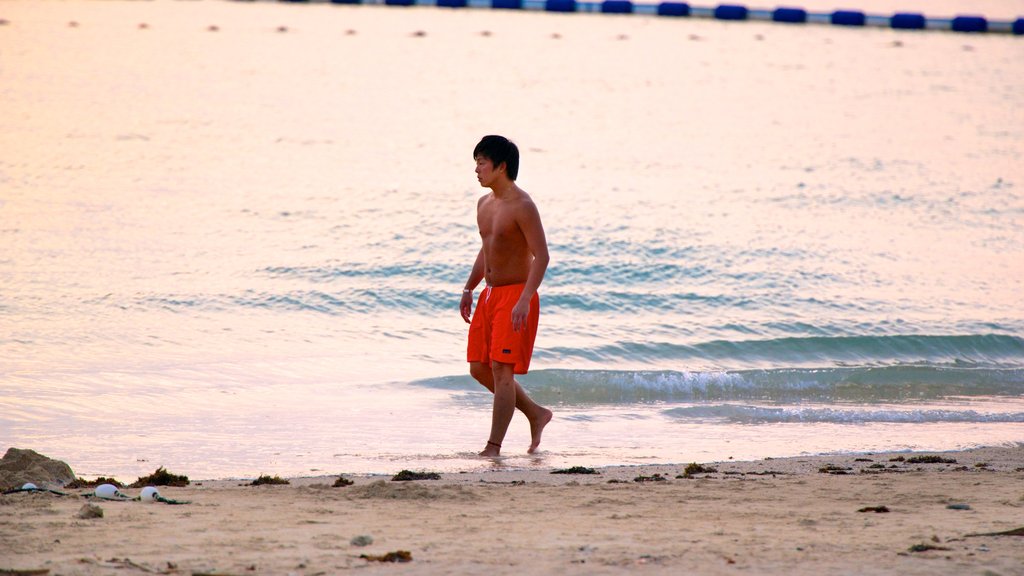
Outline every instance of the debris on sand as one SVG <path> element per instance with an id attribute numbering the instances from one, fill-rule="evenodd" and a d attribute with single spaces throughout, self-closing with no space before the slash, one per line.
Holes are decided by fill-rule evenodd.
<path id="1" fill-rule="evenodd" d="M 360 555 L 360 558 L 370 561 L 385 562 L 399 562 L 403 563 L 412 561 L 412 557 L 411 552 L 403 550 L 399 550 L 394 552 L 389 552 L 383 555 L 370 555 L 366 554 Z"/>
<path id="2" fill-rule="evenodd" d="M 682 478 L 690 478 L 696 474 L 709 474 L 719 472 L 716 468 L 699 464 L 694 462 L 687 465 L 684 470 Z"/>
<path id="3" fill-rule="evenodd" d="M 818 472 L 836 475 L 844 475 L 849 473 L 847 472 L 853 468 L 837 466 L 832 464 L 827 464 L 826 466 L 819 468 Z"/>
<path id="4" fill-rule="evenodd" d="M 907 551 L 915 553 L 930 551 L 934 550 L 939 551 L 948 551 L 952 549 L 946 547 L 938 546 L 931 544 L 923 543 L 925 544 L 916 544 L 910 547 Z"/>
<path id="5" fill-rule="evenodd" d="M 1020 527 L 1013 529 L 999 532 L 979 533 L 974 533 L 965 535 L 968 537 L 977 537 L 1000 536 L 1015 536 L 1024 537 L 1024 527 Z"/>
<path id="6" fill-rule="evenodd" d="M 906 463 L 911 464 L 925 464 L 944 463 L 953 464 L 957 463 L 957 459 L 946 458 L 936 455 L 922 455 L 918 456 L 914 456 L 906 459 Z"/>
<path id="7" fill-rule="evenodd" d="M 392 476 L 392 481 L 405 481 L 428 480 L 440 480 L 441 478 L 439 474 L 431 472 L 430 473 L 424 472 L 414 472 L 407 470 L 402 470 L 393 477 Z"/>
<path id="8" fill-rule="evenodd" d="M 171 474 L 163 467 L 159 467 L 155 472 L 148 476 L 137 478 L 139 479 L 128 487 L 139 488 L 147 486 L 164 486 L 181 487 L 188 486 L 190 482 L 187 476 Z"/>
<path id="9" fill-rule="evenodd" d="M 889 513 L 890 511 L 886 506 L 883 505 L 879 506 L 873 506 L 861 508 L 856 512 L 864 513 L 868 512 L 881 513 Z"/>
<path id="10" fill-rule="evenodd" d="M 283 479 L 276 475 L 272 477 L 268 475 L 262 475 L 259 477 L 250 484 L 251 486 L 268 485 L 289 485 L 290 481 Z"/>
<path id="11" fill-rule="evenodd" d="M 126 486 L 114 478 L 100 477 L 90 481 L 79 477 L 66 485 L 65 488 L 72 489 L 95 488 L 104 484 L 111 484 L 118 488 L 123 488 Z"/>
<path id="12" fill-rule="evenodd" d="M 339 476 L 333 484 L 332 487 L 344 487 L 349 486 L 354 484 L 353 481 L 342 476 Z"/>
<path id="13" fill-rule="evenodd" d="M 585 475 L 600 474 L 595 469 L 581 466 L 574 466 L 574 467 L 563 469 L 558 469 L 551 471 L 551 474 L 587 474 Z"/>
<path id="14" fill-rule="evenodd" d="M 667 477 L 659 473 L 656 473 L 650 476 L 644 476 L 642 475 L 635 477 L 633 481 L 638 483 L 649 482 L 660 482 L 667 481 Z"/>

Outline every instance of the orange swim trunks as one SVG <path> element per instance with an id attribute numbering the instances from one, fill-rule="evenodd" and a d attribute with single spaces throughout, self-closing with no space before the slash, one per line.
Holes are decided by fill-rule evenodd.
<path id="1" fill-rule="evenodd" d="M 481 362 L 488 365 L 493 361 L 514 365 L 513 374 L 526 374 L 531 360 L 539 319 L 539 296 L 535 293 L 531 300 L 526 326 L 517 331 L 512 328 L 511 313 L 524 288 L 524 283 L 493 287 L 488 285 L 479 296 L 469 329 L 467 355 L 467 362 Z"/>

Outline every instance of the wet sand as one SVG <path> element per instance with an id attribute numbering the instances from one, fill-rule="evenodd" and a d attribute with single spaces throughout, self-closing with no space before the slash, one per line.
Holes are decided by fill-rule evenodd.
<path id="1" fill-rule="evenodd" d="M 65 497 L 47 493 L 17 493 L 0 497 L 0 574 L 7 570 L 49 570 L 50 574 L 127 574 L 137 572 L 179 574 L 328 574 L 359 568 L 361 573 L 446 574 L 623 574 L 628 573 L 773 574 L 1021 574 L 1024 537 L 972 535 L 1024 528 L 1024 446 L 938 454 L 946 463 L 913 463 L 914 453 L 830 456 L 701 464 L 716 471 L 685 474 L 686 466 L 616 467 L 593 470 L 595 474 L 553 474 L 548 470 L 445 474 L 438 480 L 394 481 L 391 477 L 342 475 L 354 484 L 334 488 L 338 476 L 291 479 L 288 485 L 251 486 L 251 480 L 198 481 L 185 488 L 160 488 L 165 497 L 192 502 L 186 505 L 86 500 L 75 490 Z M 400 567 L 364 558 L 407 551 L 411 560 Z M 103 518 L 79 519 L 79 511 L 88 501 L 102 507 Z"/>

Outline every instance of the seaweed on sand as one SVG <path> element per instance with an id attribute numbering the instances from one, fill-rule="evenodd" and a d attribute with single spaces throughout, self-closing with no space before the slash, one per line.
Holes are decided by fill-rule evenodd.
<path id="1" fill-rule="evenodd" d="M 980 533 L 976 533 L 968 534 L 965 536 L 970 537 L 995 536 L 1015 536 L 1024 537 L 1024 527 L 1020 527 L 1014 529 L 998 532 Z"/>
<path id="2" fill-rule="evenodd" d="M 844 467 L 837 466 L 832 464 L 827 464 L 826 466 L 819 468 L 818 472 L 836 475 L 844 475 L 848 473 L 852 468 Z"/>
<path id="3" fill-rule="evenodd" d="M 402 470 L 392 478 L 392 481 L 404 481 L 427 480 L 440 480 L 441 478 L 439 474 L 431 472 L 414 472 L 407 470 Z"/>
<path id="4" fill-rule="evenodd" d="M 147 486 L 164 486 L 181 487 L 188 486 L 190 482 L 187 476 L 169 473 L 165 468 L 161 466 L 153 473 L 145 477 L 139 477 L 137 481 L 130 485 L 131 488 L 139 488 Z"/>
<path id="5" fill-rule="evenodd" d="M 411 552 L 403 550 L 399 550 L 394 552 L 389 552 L 383 555 L 374 555 L 364 554 L 360 555 L 360 558 L 370 561 L 385 562 L 399 562 L 403 563 L 412 561 L 412 557 Z"/>
<path id="6" fill-rule="evenodd" d="M 684 470 L 683 474 L 676 478 L 692 478 L 693 475 L 698 474 L 703 474 L 718 473 L 717 469 L 713 467 L 701 465 L 694 462 L 687 465 Z"/>
<path id="7" fill-rule="evenodd" d="M 574 467 L 563 469 L 558 469 L 551 471 L 551 474 L 585 474 L 589 475 L 594 474 L 601 474 L 592 468 L 580 466 L 574 466 Z"/>
<path id="8" fill-rule="evenodd" d="M 95 488 L 103 484 L 111 484 L 118 488 L 123 488 L 126 486 L 114 478 L 99 477 L 91 481 L 79 477 L 64 486 L 65 489 Z"/>
<path id="9" fill-rule="evenodd" d="M 353 481 L 342 476 L 339 476 L 335 482 L 334 481 L 333 487 L 344 487 L 349 486 L 354 484 Z"/>
<path id="10" fill-rule="evenodd" d="M 268 485 L 287 485 L 291 482 L 276 475 L 272 477 L 268 475 L 262 475 L 259 477 L 250 484 L 251 486 Z"/>
<path id="11" fill-rule="evenodd" d="M 957 459 L 946 458 L 936 455 L 921 455 L 915 456 L 906 459 L 906 463 L 911 464 L 921 464 L 946 463 L 953 464 L 957 463 Z"/>
<path id="12" fill-rule="evenodd" d="M 924 543 L 925 544 L 916 544 L 912 546 L 907 550 L 910 552 L 924 552 L 933 550 L 944 551 L 952 550 L 947 547 L 938 546 Z"/>

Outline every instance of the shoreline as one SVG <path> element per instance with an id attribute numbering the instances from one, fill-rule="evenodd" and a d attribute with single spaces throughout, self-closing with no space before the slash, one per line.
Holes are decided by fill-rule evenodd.
<path id="1" fill-rule="evenodd" d="M 587 467 L 578 465 L 571 468 L 589 468 L 607 480 L 623 480 L 632 473 L 639 475 L 660 474 L 664 476 L 682 474 L 686 467 L 693 464 L 716 469 L 718 475 L 766 474 L 774 470 L 780 475 L 803 475 L 817 473 L 822 466 L 830 465 L 849 469 L 846 474 L 862 474 L 921 471 L 927 466 L 947 470 L 966 467 L 983 468 L 990 471 L 1013 472 L 1024 472 L 1024 441 L 1009 446 L 986 446 L 956 450 L 909 450 L 816 454 L 765 458 L 758 460 L 733 460 L 648 464 L 623 464 Z M 548 484 L 561 484 L 557 477 L 570 478 L 575 474 L 559 474 L 555 471 L 569 469 L 552 466 L 532 468 L 518 467 L 500 468 L 500 459 L 496 459 L 495 469 L 451 472 L 417 468 L 409 472 L 439 474 L 441 483 L 483 482 L 497 478 L 509 481 L 525 480 Z M 301 486 L 320 483 L 340 476 L 364 482 L 390 480 L 395 474 L 379 473 L 340 473 L 334 474 L 291 475 L 283 477 L 296 486 Z M 235 483 L 256 480 L 248 477 L 230 477 L 194 481 L 205 484 Z M 906 461 L 915 458 L 931 456 L 956 461 L 932 463 Z M 871 468 L 869 464 L 887 463 L 886 469 Z M 553 476 L 548 483 L 543 480 Z"/>
<path id="2" fill-rule="evenodd" d="M 163 497 L 191 502 L 180 506 L 27 493 L 0 495 L 0 546 L 10 551 L 0 563 L 0 572 L 42 570 L 46 573 L 103 574 L 124 573 L 123 568 L 166 574 L 327 574 L 355 569 L 377 571 L 397 569 L 362 555 L 400 559 L 403 551 L 412 559 L 402 565 L 403 573 L 426 574 L 523 573 L 622 574 L 640 570 L 660 575 L 688 571 L 705 574 L 758 573 L 819 574 L 824 570 L 863 574 L 958 574 L 962 573 L 1019 574 L 1024 537 L 992 534 L 1024 528 L 1024 444 L 949 452 L 893 452 L 702 463 L 706 471 L 685 474 L 686 465 L 616 466 L 594 469 L 595 474 L 553 474 L 550 469 L 439 474 L 439 480 L 393 481 L 386 475 L 340 475 L 353 483 L 334 488 L 335 475 L 291 478 L 288 485 L 255 486 L 240 480 L 201 480 L 183 488 L 160 487 Z M 80 509 L 89 503 L 103 508 L 103 518 L 79 519 Z M 933 456 L 945 463 L 916 463 L 916 456 Z"/>

